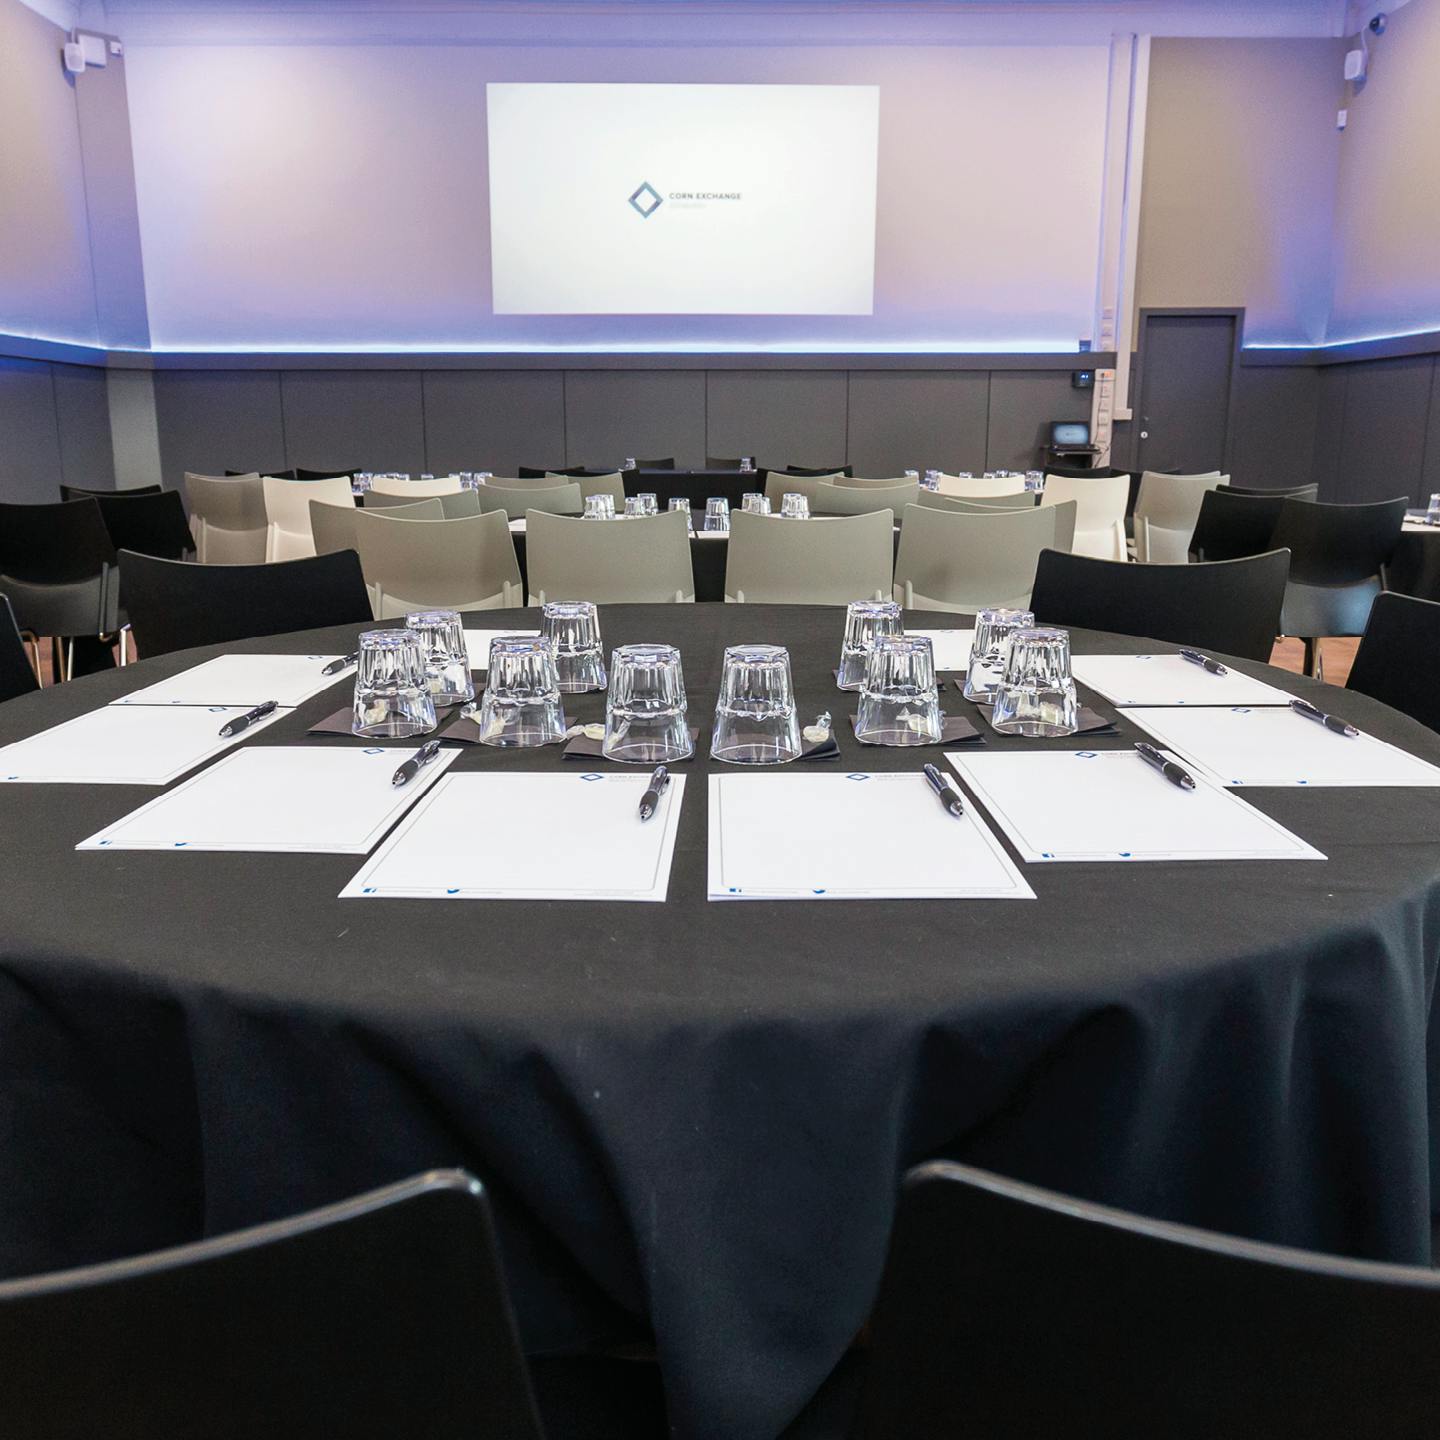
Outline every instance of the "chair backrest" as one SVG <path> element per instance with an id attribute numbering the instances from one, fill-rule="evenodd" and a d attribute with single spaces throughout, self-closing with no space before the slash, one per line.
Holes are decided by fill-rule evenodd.
<path id="1" fill-rule="evenodd" d="M 787 474 L 820 478 L 833 478 L 839 476 L 853 476 L 853 466 L 829 467 L 814 468 L 790 465 L 785 468 Z"/>
<path id="2" fill-rule="evenodd" d="M 1174 475 L 1147 471 L 1142 474 L 1134 511 L 1134 528 L 1137 561 L 1146 562 L 1185 563 L 1204 494 L 1229 482 L 1220 472 L 1197 475 Z"/>
<path id="3" fill-rule="evenodd" d="M 247 1440 L 264 1433 L 343 1436 L 350 1440 L 437 1440 L 481 1431 L 495 1440 L 542 1440 L 483 1187 L 463 1171 L 429 1173 L 307 1214 L 155 1254 L 0 1285 L 0 1351 L 6 1358 L 5 1435 L 12 1440 L 92 1433 L 116 1440 L 206 1436 L 208 1440 Z"/>
<path id="4" fill-rule="evenodd" d="M 481 514 L 479 498 L 475 491 L 467 488 L 457 493 L 433 497 L 441 505 L 443 519 L 454 519 Z"/>
<path id="5" fill-rule="evenodd" d="M 553 600 L 592 600 L 598 603 L 662 603 L 693 600 L 695 587 L 686 513 L 668 511 L 657 516 L 601 521 L 592 521 L 534 511 L 528 513 L 526 531 L 528 584 L 531 605 Z"/>
<path id="6" fill-rule="evenodd" d="M 313 501 L 336 505 L 355 504 L 350 479 L 341 477 L 312 481 L 290 480 L 268 476 L 261 477 L 268 530 L 266 555 L 271 560 L 303 558 L 314 553 L 313 537 L 310 531 L 309 504 Z"/>
<path id="7" fill-rule="evenodd" d="M 1057 547 L 1056 528 L 1073 519 L 1073 504 L 1020 511 L 958 514 L 912 505 L 902 524 L 894 578 L 895 597 L 907 608 L 950 610 L 971 613 L 988 606 L 1028 608 L 1040 551 Z"/>
<path id="8" fill-rule="evenodd" d="M 294 479 L 302 481 L 312 481 L 339 478 L 352 479 L 355 473 L 354 469 L 323 470 L 307 469 L 302 467 L 296 467 L 292 472 L 288 472 Z"/>
<path id="9" fill-rule="evenodd" d="M 1123 475 L 1129 476 L 1130 472 L 1112 467 L 1075 467 L 1053 464 L 1046 467 L 1044 473 L 1074 478 L 1111 478 Z"/>
<path id="10" fill-rule="evenodd" d="M 114 547 L 165 558 L 183 559 L 196 548 L 181 496 L 174 490 L 135 495 L 120 492 L 94 497 Z"/>
<path id="11" fill-rule="evenodd" d="M 8 598 L 0 593 L 0 702 L 40 689 L 39 679 L 26 653 L 24 643 Z"/>
<path id="12" fill-rule="evenodd" d="M 1316 500 L 1318 496 L 1318 483 L 1313 483 L 1284 487 L 1260 487 L 1240 486 L 1230 483 L 1226 487 L 1234 494 L 1283 498 L 1291 498 L 1303 500 Z"/>
<path id="13" fill-rule="evenodd" d="M 637 458 L 635 466 L 639 469 L 670 470 L 676 469 L 676 457 L 671 456 L 651 459 Z"/>
<path id="14" fill-rule="evenodd" d="M 804 495 L 812 512 L 817 508 L 817 502 L 823 488 L 831 477 L 815 477 L 799 476 L 778 471 L 769 471 L 764 475 L 763 490 L 770 502 L 774 512 L 779 513 L 784 495 L 792 493 Z"/>
<path id="15" fill-rule="evenodd" d="M 577 478 L 585 476 L 588 470 L 586 466 L 564 467 L 538 467 L 518 466 L 517 471 L 517 477 L 527 479 L 542 478 L 552 475 L 560 475 L 570 478 Z"/>
<path id="16" fill-rule="evenodd" d="M 902 487 L 912 483 L 911 478 L 904 475 L 884 478 L 855 477 L 842 474 L 833 477 L 831 483 L 842 488 L 893 488 Z"/>
<path id="17" fill-rule="evenodd" d="M 739 471 L 744 457 L 721 457 L 706 455 L 706 468 L 714 470 L 732 470 Z"/>
<path id="18" fill-rule="evenodd" d="M 1249 1241 L 1118 1211 L 946 1161 L 912 1169 L 903 1186 L 872 1332 L 856 1434 L 868 1440 L 950 1440 L 957 1436 L 1104 1436 L 1114 1440 L 1208 1440 L 1243 1436 L 1253 1440 L 1350 1440 L 1358 1435 L 1417 1440 L 1433 1435 L 1440 1408 L 1440 1373 L 1433 1360 L 1440 1337 L 1440 1271 L 1347 1259 Z"/>
<path id="19" fill-rule="evenodd" d="M 1263 553 L 1267 550 L 1285 498 L 1241 493 L 1230 487 L 1221 487 L 1203 494 L 1191 541 L 1191 551 L 1200 559 L 1206 561 L 1224 561 Z"/>
<path id="20" fill-rule="evenodd" d="M 1333 586 L 1354 584 L 1374 578 L 1390 558 L 1399 540 L 1409 499 L 1403 495 L 1390 500 L 1360 504 L 1332 504 L 1288 498 L 1282 501 L 1270 547 L 1288 547 L 1292 553 L 1290 580 L 1296 584 Z"/>
<path id="21" fill-rule="evenodd" d="M 580 515 L 583 510 L 580 484 L 573 483 L 539 489 L 508 489 L 487 484 L 480 486 L 476 491 L 482 513 L 502 512 L 510 519 L 523 518 L 529 510 L 542 510 L 550 513 L 566 515 Z"/>
<path id="22" fill-rule="evenodd" d="M 226 468 L 223 478 L 239 478 L 252 476 L 259 478 L 262 474 L 277 478 L 294 479 L 299 478 L 295 469 L 278 469 L 268 468 L 262 471 L 258 470 L 236 471 Z"/>
<path id="23" fill-rule="evenodd" d="M 938 493 L 961 498 L 971 498 L 995 496 L 1010 496 L 1023 487 L 1023 480 L 1013 476 L 959 476 L 941 472 L 937 478 Z"/>
<path id="24" fill-rule="evenodd" d="M 384 476 L 374 476 L 371 481 L 370 494 L 378 493 L 385 496 L 396 496 L 414 499 L 458 493 L 464 487 L 458 476 L 439 477 L 415 480 L 392 479 Z"/>
<path id="25" fill-rule="evenodd" d="M 922 487 L 916 502 L 923 507 L 957 513 L 983 513 L 1035 509 L 1039 498 L 1038 494 L 1024 491 L 994 496 L 957 497 L 926 489 Z"/>
<path id="26" fill-rule="evenodd" d="M 583 500 L 594 494 L 608 494 L 614 501 L 617 512 L 624 509 L 625 490 L 622 471 L 615 471 L 599 475 L 587 475 L 576 478 L 575 482 L 578 486 Z M 538 488 L 542 483 L 552 487 L 565 485 L 567 478 L 558 472 L 552 472 L 541 482 L 528 482 Z"/>
<path id="27" fill-rule="evenodd" d="M 261 563 L 266 557 L 267 524 L 262 480 L 258 474 L 216 477 L 186 472 L 184 482 L 198 557 L 202 563 Z"/>
<path id="28" fill-rule="evenodd" d="M 1347 687 L 1386 703 L 1440 733 L 1440 603 L 1415 598 L 1392 591 L 1376 596 L 1347 680 Z"/>
<path id="29" fill-rule="evenodd" d="M 62 502 L 75 499 L 121 496 L 130 497 L 161 493 L 164 489 L 160 483 L 119 489 L 113 488 L 93 488 L 61 483 L 60 488 Z"/>
<path id="30" fill-rule="evenodd" d="M 1047 478 L 1041 501 L 1042 507 L 1076 500 L 1078 507 L 1074 548 L 1075 553 L 1111 560 L 1124 560 L 1126 556 L 1124 524 L 1130 486 L 1128 477 L 1123 475 L 1096 479 L 1053 476 Z"/>
<path id="31" fill-rule="evenodd" d="M 90 497 L 76 500 L 35 504 L 0 503 L 0 574 L 37 584 L 62 584 L 89 580 L 101 574 L 106 566 L 114 565 L 115 553 L 97 499 Z"/>
<path id="32" fill-rule="evenodd" d="M 1282 550 L 1234 561 L 1173 565 L 1137 565 L 1045 550 L 1039 558 L 1031 606 L 1039 621 L 1143 637 L 1267 662 L 1277 634 L 1289 565 L 1289 553 Z"/>
<path id="33" fill-rule="evenodd" d="M 373 617 L 358 557 L 351 550 L 334 554 L 271 564 L 206 564 L 160 559 L 122 551 L 120 557 L 121 586 L 138 651 L 144 658 L 188 648 L 305 629 L 369 622 Z"/>
<path id="34" fill-rule="evenodd" d="M 389 489 L 375 488 L 375 484 L 372 480 L 372 488 L 364 494 L 363 501 L 365 508 L 377 510 L 385 509 L 402 508 L 426 499 L 434 499 L 442 501 L 449 497 L 449 492 L 442 492 L 438 495 L 430 495 L 423 492 L 413 494 L 404 492 L 398 487 L 406 482 L 395 482 L 394 487 Z"/>
<path id="35" fill-rule="evenodd" d="M 846 604 L 853 600 L 890 597 L 893 581 L 893 512 L 886 510 L 848 517 L 799 520 L 732 512 L 725 583 L 726 600 L 756 603 Z"/>
<path id="36" fill-rule="evenodd" d="M 435 608 L 471 610 L 518 607 L 524 598 L 515 547 L 503 512 L 494 511 L 452 520 L 411 520 L 386 511 L 372 513 L 361 510 L 356 514 L 356 543 L 366 582 L 372 587 L 375 615 L 381 619 L 403 616 L 408 610 Z"/>
<path id="37" fill-rule="evenodd" d="M 811 503 L 811 510 L 822 514 L 843 515 L 867 514 L 884 509 L 889 510 L 897 517 L 903 516 L 906 506 L 915 506 L 920 488 L 917 480 L 887 487 L 851 488 L 828 482 L 821 484 L 816 500 Z"/>
<path id="38" fill-rule="evenodd" d="M 342 506 L 311 501 L 310 510 L 311 528 L 317 554 L 327 554 L 357 547 L 355 517 L 360 511 L 354 506 Z M 415 520 L 439 520 L 447 518 L 442 507 L 442 497 L 429 497 L 403 504 L 383 507 L 383 514 Z"/>

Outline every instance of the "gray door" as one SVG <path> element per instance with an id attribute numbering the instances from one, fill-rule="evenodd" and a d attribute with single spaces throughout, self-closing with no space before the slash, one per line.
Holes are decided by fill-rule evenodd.
<path id="1" fill-rule="evenodd" d="M 1136 464 L 1138 469 L 1195 473 L 1224 468 L 1229 417 L 1229 399 L 1237 317 L 1229 314 L 1146 314 L 1144 318 L 1140 352 L 1141 386 L 1137 431 Z"/>

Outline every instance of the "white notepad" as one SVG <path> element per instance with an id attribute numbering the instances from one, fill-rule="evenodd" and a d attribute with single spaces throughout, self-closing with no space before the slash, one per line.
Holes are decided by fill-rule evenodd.
<path id="1" fill-rule="evenodd" d="M 1035 898 L 998 839 L 969 808 L 960 820 L 945 811 L 919 769 L 910 772 L 819 775 L 789 773 L 710 775 L 708 891 L 710 900 L 948 898 Z"/>
<path id="2" fill-rule="evenodd" d="M 354 668 L 329 677 L 321 673 L 325 665 L 340 657 L 333 655 L 228 654 L 215 658 L 125 696 L 113 703 L 119 705 L 234 705 L 249 709 L 274 699 L 280 707 L 294 707 L 343 680 L 353 685 Z"/>
<path id="3" fill-rule="evenodd" d="M 947 759 L 1027 862 L 1253 859 L 1326 859 L 1324 855 L 1261 812 L 1202 775 L 1193 791 L 1179 789 L 1131 750 L 999 753 L 969 755 L 947 751 Z"/>
<path id="4" fill-rule="evenodd" d="M 967 671 L 974 634 L 974 629 L 921 629 L 906 627 L 904 633 L 908 636 L 925 637 L 931 639 L 936 671 Z"/>
<path id="5" fill-rule="evenodd" d="M 460 752 L 444 748 L 407 785 L 393 786 L 393 773 L 415 750 L 402 747 L 333 748 L 312 746 L 244 748 L 79 843 L 78 850 L 200 850 L 301 852 L 365 854 L 444 772 Z"/>
<path id="6" fill-rule="evenodd" d="M 1291 696 L 1280 689 L 1230 668 L 1225 675 L 1216 675 L 1176 654 L 1126 656 L 1106 655 L 1073 656 L 1072 662 L 1073 677 L 1118 706 L 1287 705 Z"/>
<path id="7" fill-rule="evenodd" d="M 1238 707 L 1231 709 L 1130 709 L 1126 715 L 1167 747 L 1226 786 L 1440 786 L 1440 769 L 1398 748 L 1362 733 L 1358 738 L 1339 735 L 1287 708 Z"/>
<path id="8" fill-rule="evenodd" d="M 488 661 L 491 642 L 496 638 L 503 636 L 515 636 L 534 637 L 540 634 L 539 630 L 529 629 L 468 629 L 464 632 L 470 670 L 488 671 Z"/>
<path id="9" fill-rule="evenodd" d="M 0 782 L 24 782 L 165 785 L 244 739 L 252 737 L 287 713 L 280 710 L 248 726 L 240 735 L 222 739 L 217 732 L 230 719 L 245 712 L 246 706 L 120 706 L 111 704 L 0 749 Z"/>
<path id="10" fill-rule="evenodd" d="M 653 818 L 641 822 L 637 808 L 650 780 L 650 769 L 621 773 L 471 773 L 447 777 L 435 786 L 341 892 L 341 898 L 390 898 L 665 901 L 686 777 L 672 773 Z"/>

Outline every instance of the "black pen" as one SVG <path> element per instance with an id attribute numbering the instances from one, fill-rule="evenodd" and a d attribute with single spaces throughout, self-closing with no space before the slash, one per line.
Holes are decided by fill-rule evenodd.
<path id="1" fill-rule="evenodd" d="M 1291 709 L 1297 713 L 1322 725 L 1333 732 L 1348 737 L 1356 737 L 1360 733 L 1357 728 L 1335 716 L 1325 713 L 1311 703 L 1300 698 L 1292 698 L 1289 703 Z"/>
<path id="2" fill-rule="evenodd" d="M 338 658 L 326 664 L 322 669 L 322 675 L 334 675 L 357 663 L 359 651 Z"/>
<path id="3" fill-rule="evenodd" d="M 926 763 L 923 767 L 924 776 L 946 810 L 955 818 L 963 818 L 964 812 L 963 804 L 959 796 L 946 782 L 938 768 L 932 763 Z"/>
<path id="4" fill-rule="evenodd" d="M 1135 748 L 1140 757 L 1148 764 L 1160 771 L 1169 782 L 1181 789 L 1191 791 L 1196 790 L 1196 783 L 1191 774 L 1178 764 L 1166 758 L 1155 746 L 1143 741 L 1136 743 Z"/>
<path id="5" fill-rule="evenodd" d="M 392 786 L 402 786 L 417 776 L 422 767 L 434 759 L 439 752 L 440 742 L 438 738 L 427 742 L 411 757 L 401 764 L 392 777 Z"/>
<path id="6" fill-rule="evenodd" d="M 255 708 L 227 722 L 218 732 L 221 738 L 229 738 L 242 732 L 252 724 L 268 716 L 278 708 L 278 701 L 269 700 Z"/>
<path id="7" fill-rule="evenodd" d="M 1191 663 L 1201 666 L 1209 673 L 1219 676 L 1229 673 L 1227 667 L 1197 651 L 1183 648 L 1180 653 L 1183 658 Z"/>
<path id="8" fill-rule="evenodd" d="M 644 822 L 652 818 L 658 807 L 660 796 L 669 783 L 668 768 L 664 765 L 659 765 L 653 773 L 648 786 L 641 798 L 638 811 L 640 820 Z"/>

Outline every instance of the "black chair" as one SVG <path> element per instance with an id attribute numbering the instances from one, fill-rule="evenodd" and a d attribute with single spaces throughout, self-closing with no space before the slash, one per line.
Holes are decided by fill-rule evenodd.
<path id="1" fill-rule="evenodd" d="M 1266 553 L 1286 497 L 1239 494 L 1232 487 L 1222 486 L 1205 493 L 1190 544 L 1190 553 L 1197 559 L 1205 561 L 1226 561 Z"/>
<path id="2" fill-rule="evenodd" d="M 486 1197 L 479 1183 L 462 1172 L 441 1170 L 296 1217 L 147 1256 L 0 1284 L 0 1352 L 6 1377 L 3 1407 L 5 1440 L 93 1435 L 112 1440 L 157 1440 L 161 1437 L 251 1440 L 262 1434 L 343 1437 L 347 1440 L 444 1440 L 481 1433 L 499 1440 L 541 1440 L 541 1431 L 504 1286 Z"/>
<path id="3" fill-rule="evenodd" d="M 227 477 L 254 474 L 275 478 L 290 479 L 294 480 L 298 478 L 296 471 L 291 469 L 235 470 L 227 469 L 223 472 Z"/>
<path id="4" fill-rule="evenodd" d="M 706 468 L 712 470 L 739 471 L 742 467 L 742 457 L 726 457 L 706 456 Z"/>
<path id="5" fill-rule="evenodd" d="M 133 496 L 125 492 L 94 496 L 113 546 L 118 551 L 122 549 L 156 557 L 182 559 L 194 553 L 194 544 L 183 502 L 178 492 L 165 491 L 158 493 Z"/>
<path id="6" fill-rule="evenodd" d="M 351 469 L 333 470 L 314 470 L 297 467 L 292 473 L 296 481 L 309 481 L 353 477 L 355 471 Z"/>
<path id="7" fill-rule="evenodd" d="M 806 477 L 821 477 L 836 474 L 841 474 L 847 477 L 853 477 L 853 467 L 849 465 L 814 468 L 800 467 L 791 465 L 786 467 L 783 473 Z"/>
<path id="8" fill-rule="evenodd" d="M 1112 467 L 1078 467 L 1049 464 L 1044 467 L 1044 473 L 1069 478 L 1111 478 L 1134 473 Z"/>
<path id="9" fill-rule="evenodd" d="M 1291 550 L 1291 568 L 1280 621 L 1281 633 L 1305 640 L 1305 673 L 1319 674 L 1317 639 L 1330 636 L 1357 636 L 1363 633 L 1374 598 L 1384 587 L 1384 568 L 1398 543 L 1409 499 L 1402 496 L 1390 500 L 1363 504 L 1333 504 L 1285 498 L 1271 538 L 1271 547 Z"/>
<path id="10" fill-rule="evenodd" d="M 117 496 L 130 497 L 162 493 L 163 488 L 161 483 L 121 489 L 99 489 L 76 486 L 62 483 L 60 489 L 62 501 L 87 498 L 101 498 Z"/>
<path id="11" fill-rule="evenodd" d="M 1232 483 L 1227 487 L 1232 494 L 1295 499 L 1315 501 L 1318 496 L 1318 483 L 1282 487 L 1257 487 L 1237 486 Z"/>
<path id="12" fill-rule="evenodd" d="M 1347 688 L 1370 696 L 1397 709 L 1435 730 L 1440 732 L 1440 604 L 1387 591 L 1375 599 L 1347 680 Z"/>
<path id="13" fill-rule="evenodd" d="M 1130 564 L 1046 550 L 1040 553 L 1030 607 L 1041 622 L 1113 632 L 1268 662 L 1276 638 L 1289 563 L 1288 553 L 1282 550 L 1241 560 L 1203 564 Z"/>
<path id="14" fill-rule="evenodd" d="M 65 642 L 63 665 L 56 649 L 56 675 L 68 679 L 77 673 L 77 645 L 88 640 L 90 649 L 80 670 L 96 668 L 101 661 L 108 663 L 108 639 L 121 627 L 115 568 L 116 555 L 96 499 L 92 498 L 33 505 L 0 503 L 0 589 L 8 595 L 21 631 Z"/>
<path id="15" fill-rule="evenodd" d="M 1099 1436 L 1107 1440 L 1357 1440 L 1429 1440 L 1440 1414 L 1440 1271 L 1360 1261 L 1254 1242 L 1091 1204 L 953 1163 L 934 1162 L 912 1170 L 905 1180 L 873 1331 L 855 1440 L 935 1440 Z"/>
<path id="16" fill-rule="evenodd" d="M 517 471 L 517 478 L 542 478 L 548 474 L 561 475 L 576 478 L 585 478 L 592 473 L 589 467 L 580 466 L 564 468 L 558 467 L 538 467 L 518 466 Z"/>
<path id="17" fill-rule="evenodd" d="M 676 460 L 674 456 L 651 459 L 636 459 L 636 468 L 643 470 L 674 470 L 676 466 Z"/>
<path id="18" fill-rule="evenodd" d="M 0 702 L 40 689 L 38 675 L 26 652 L 25 645 L 7 596 L 0 595 Z"/>
<path id="19" fill-rule="evenodd" d="M 357 553 L 348 550 L 311 558 L 260 565 L 208 565 L 155 558 L 124 550 L 120 555 L 121 582 L 138 651 L 145 658 L 182 649 L 304 629 L 373 622 L 373 612 Z"/>

